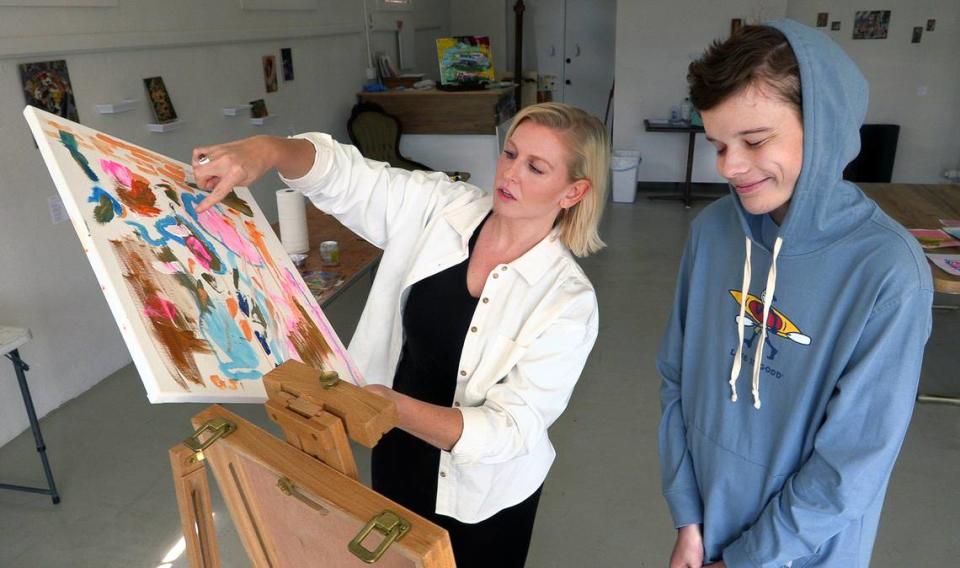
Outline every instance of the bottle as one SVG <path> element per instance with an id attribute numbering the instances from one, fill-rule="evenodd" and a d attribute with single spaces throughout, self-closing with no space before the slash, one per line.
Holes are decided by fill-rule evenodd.
<path id="1" fill-rule="evenodd" d="M 680 108 L 680 119 L 685 122 L 690 122 L 692 113 L 692 105 L 689 98 L 685 98 Z"/>

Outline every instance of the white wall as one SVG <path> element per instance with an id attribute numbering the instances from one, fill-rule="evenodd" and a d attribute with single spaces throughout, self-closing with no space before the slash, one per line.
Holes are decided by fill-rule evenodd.
<path id="1" fill-rule="evenodd" d="M 399 10 L 377 9 L 381 4 L 380 0 L 366 0 L 372 25 L 371 46 L 373 52 L 384 52 L 390 56 L 395 66 L 399 67 L 400 59 L 397 54 L 397 43 L 396 20 L 403 20 L 405 29 L 413 28 L 414 46 L 414 65 L 407 64 L 407 68 L 400 70 L 404 73 L 422 73 L 428 78 L 439 81 L 439 70 L 435 42 L 437 38 L 451 36 L 450 27 L 451 13 L 450 0 L 415 0 L 412 10 Z"/>
<path id="2" fill-rule="evenodd" d="M 491 44 L 495 75 L 499 78 L 513 66 L 513 52 L 508 53 L 507 28 L 507 14 L 509 10 L 510 18 L 514 17 L 512 0 L 450 0 L 450 27 L 452 36 L 470 35 L 489 36 Z M 510 47 L 512 51 L 512 38 L 510 38 Z"/>
<path id="3" fill-rule="evenodd" d="M 690 61 L 700 56 L 710 41 L 728 36 L 731 18 L 758 20 L 777 18 L 785 16 L 787 0 L 731 0 L 724 2 L 702 2 L 695 0 L 677 0 L 657 2 L 641 2 L 619 0 L 617 8 L 614 121 L 614 148 L 641 150 L 642 160 L 638 173 L 640 181 L 683 181 L 685 173 L 688 138 L 683 134 L 644 132 L 643 119 L 669 117 L 671 105 L 680 105 L 687 93 L 686 73 Z M 724 182 L 714 168 L 715 151 L 701 134 L 697 139 L 693 177 L 694 182 Z"/>
<path id="4" fill-rule="evenodd" d="M 307 130 L 322 130 L 346 140 L 345 123 L 364 78 L 365 55 L 360 4 L 352 0 L 318 0 L 316 11 L 242 11 L 237 0 L 158 2 L 151 0 L 119 0 L 117 8 L 0 8 L 0 144 L 0 291 L 0 325 L 30 327 L 35 338 L 20 350 L 31 369 L 27 376 L 38 412 L 42 416 L 131 361 L 70 223 L 51 224 L 46 200 L 56 192 L 21 114 L 24 102 L 17 66 L 20 62 L 66 59 L 82 123 L 185 161 L 195 145 L 225 141 L 261 133 L 281 135 Z M 152 120 L 143 92 L 142 77 L 162 75 L 178 113 L 185 123 L 181 130 L 162 134 L 149 133 L 145 125 Z M 11 364 L 0 359 L 0 445 L 28 426 Z M 270 94 L 265 92 L 261 69 L 261 55 L 278 54 L 281 47 L 292 47 L 296 79 Z M 219 108 L 243 103 L 263 97 L 275 118 L 262 127 L 252 126 L 246 118 L 224 118 Z M 280 182 L 271 178 L 254 185 L 254 193 L 269 219 L 275 219 L 275 202 L 271 192 Z M 142 101 L 133 111 L 116 115 L 98 115 L 92 105 L 125 99 L 137 98 Z M 441 23 L 447 0 L 418 0 L 416 5 L 440 11 Z"/>
<path id="5" fill-rule="evenodd" d="M 643 132 L 643 118 L 668 117 L 672 105 L 679 105 L 686 95 L 686 69 L 692 59 L 698 57 L 711 40 L 728 36 L 731 17 L 756 21 L 786 16 L 814 26 L 817 12 L 828 12 L 830 21 L 841 20 L 841 32 L 828 32 L 860 66 L 871 84 L 871 101 L 867 122 L 900 123 L 901 131 L 893 178 L 895 182 L 941 183 L 943 170 L 960 166 L 960 138 L 955 134 L 960 126 L 960 4 L 955 0 L 892 0 L 882 5 L 851 5 L 844 0 L 734 0 L 722 3 L 706 3 L 689 0 L 649 3 L 618 1 L 614 147 L 641 150 L 640 181 L 682 181 L 685 171 L 686 135 Z M 892 13 L 888 40 L 851 40 L 855 9 L 891 9 Z M 714 169 L 715 154 L 711 145 L 698 135 L 693 176 L 694 182 L 724 182 Z M 936 31 L 924 32 L 921 44 L 909 43 L 913 26 L 925 26 L 927 18 L 937 18 Z M 928 94 L 919 96 L 916 89 L 925 85 Z"/>
<path id="6" fill-rule="evenodd" d="M 851 5 L 843 0 L 789 0 L 787 16 L 807 25 L 816 26 L 817 12 L 828 12 L 830 21 L 841 21 L 841 31 L 825 30 L 857 63 L 870 83 L 870 105 L 866 122 L 899 124 L 901 128 L 893 174 L 893 182 L 943 183 L 942 171 L 960 166 L 960 145 L 957 131 L 960 126 L 960 16 L 960 3 L 956 0 L 891 0 L 879 5 Z M 856 9 L 880 9 L 892 11 L 887 40 L 852 40 L 853 19 Z M 921 43 L 910 43 L 914 26 L 924 27 Z M 929 18 L 936 18 L 935 30 L 927 33 L 925 26 Z"/>

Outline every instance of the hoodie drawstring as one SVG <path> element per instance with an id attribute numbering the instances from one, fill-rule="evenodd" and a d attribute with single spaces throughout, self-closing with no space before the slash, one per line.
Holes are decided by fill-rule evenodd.
<path id="1" fill-rule="evenodd" d="M 774 244 L 772 259 L 768 274 L 766 290 L 763 295 L 763 310 L 760 325 L 760 338 L 755 352 L 752 377 L 752 391 L 754 402 L 754 408 L 759 409 L 761 405 L 759 390 L 759 385 L 763 351 L 767 334 L 767 324 L 776 287 L 777 273 L 777 260 L 782 244 L 782 239 L 777 237 Z M 739 342 L 731 371 L 730 383 L 732 391 L 731 401 L 737 402 L 736 388 L 736 383 L 741 367 L 742 348 L 745 323 L 745 313 L 751 273 L 750 261 L 751 255 L 751 239 L 746 238 L 746 250 L 743 281 L 741 292 L 741 303 L 740 314 L 737 320 Z"/>
<path id="2" fill-rule="evenodd" d="M 741 289 L 740 310 L 737 320 L 738 338 L 738 343 L 736 353 L 734 359 L 729 382 L 731 389 L 731 401 L 736 402 L 737 398 L 736 384 L 741 368 L 741 364 L 743 344 L 745 329 L 745 316 L 747 295 L 751 278 L 751 240 L 745 237 L 745 258 L 743 270 L 743 277 Z"/>

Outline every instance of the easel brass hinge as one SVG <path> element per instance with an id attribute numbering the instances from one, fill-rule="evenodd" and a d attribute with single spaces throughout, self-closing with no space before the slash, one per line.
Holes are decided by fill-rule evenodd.
<path id="1" fill-rule="evenodd" d="M 366 563 L 371 564 L 377 562 L 394 542 L 402 538 L 411 528 L 410 523 L 392 511 L 385 510 L 373 517 L 353 540 L 349 543 L 348 548 L 350 552 Z M 365 548 L 362 543 L 374 529 L 385 536 L 375 550 L 371 551 Z"/>
<path id="2" fill-rule="evenodd" d="M 233 433 L 237 428 L 235 424 L 223 418 L 215 418 L 206 422 L 189 437 L 184 440 L 183 444 L 193 451 L 193 455 L 189 459 L 189 463 L 204 461 L 205 457 L 203 451 L 219 439 L 227 436 Z M 212 433 L 205 441 L 201 441 L 201 435 L 208 431 Z"/>

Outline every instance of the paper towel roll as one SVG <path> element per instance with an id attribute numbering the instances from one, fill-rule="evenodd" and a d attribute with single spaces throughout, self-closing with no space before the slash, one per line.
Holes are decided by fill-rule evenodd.
<path id="1" fill-rule="evenodd" d="M 277 199 L 278 219 L 282 245 L 288 254 L 305 253 L 309 250 L 309 241 L 306 218 L 305 199 L 300 192 L 290 189 L 277 190 Z"/>

